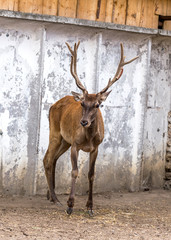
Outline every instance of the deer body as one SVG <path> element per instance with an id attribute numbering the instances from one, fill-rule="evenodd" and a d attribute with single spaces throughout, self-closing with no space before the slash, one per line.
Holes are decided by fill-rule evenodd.
<path id="1" fill-rule="evenodd" d="M 103 90 L 96 94 L 89 94 L 88 92 L 79 80 L 76 69 L 77 55 L 77 50 L 80 43 L 74 45 L 74 50 L 72 50 L 68 43 L 66 43 L 71 53 L 71 73 L 75 80 L 78 87 L 82 90 L 83 94 L 72 92 L 72 96 L 66 96 L 51 106 L 49 114 L 50 131 L 49 140 L 49 145 L 43 161 L 48 185 L 47 198 L 56 203 L 60 203 L 55 193 L 55 171 L 56 163 L 59 157 L 71 147 L 71 161 L 72 165 L 71 178 L 71 190 L 69 196 L 67 213 L 71 214 L 73 209 L 75 196 L 75 184 L 78 173 L 78 168 L 77 163 L 79 151 L 82 150 L 90 153 L 88 177 L 89 181 L 89 191 L 88 200 L 86 205 L 90 215 L 92 215 L 93 203 L 93 188 L 95 164 L 98 152 L 98 147 L 104 137 L 104 125 L 102 116 L 99 107 L 102 102 L 106 100 L 111 91 L 107 92 L 108 88 L 119 79 L 122 74 L 124 65 L 129 63 L 136 59 L 137 57 L 128 62 L 124 62 L 123 51 L 123 47 L 121 43 L 121 59 L 116 73 L 113 79 L 109 79 L 108 85 Z"/>
<path id="2" fill-rule="evenodd" d="M 80 123 L 82 116 L 82 108 L 80 102 L 75 101 L 73 96 L 66 96 L 51 106 L 49 118 L 50 124 L 50 137 L 49 142 L 55 137 L 57 132 L 61 136 L 59 137 L 63 139 L 70 145 L 76 145 L 77 150 L 82 150 L 86 152 L 90 152 L 94 150 L 102 141 L 104 137 L 104 127 L 103 120 L 100 109 L 97 109 L 97 114 L 92 124 L 88 128 L 83 127 Z"/>

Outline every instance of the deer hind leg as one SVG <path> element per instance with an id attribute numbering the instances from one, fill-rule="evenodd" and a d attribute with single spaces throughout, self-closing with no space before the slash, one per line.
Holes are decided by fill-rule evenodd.
<path id="1" fill-rule="evenodd" d="M 48 174 L 48 170 L 49 166 L 47 166 L 47 162 L 48 162 L 46 154 L 44 160 L 45 171 L 48 183 L 49 186 L 49 183 L 52 184 L 52 185 L 53 190 L 51 194 L 50 191 L 50 186 L 49 189 L 47 192 L 47 199 L 53 202 L 59 202 L 59 201 L 56 196 L 55 194 L 55 200 L 53 197 L 55 193 L 55 173 L 56 163 L 59 157 L 65 152 L 69 149 L 70 145 L 71 144 L 68 144 L 62 137 L 60 144 L 61 145 L 57 145 L 57 142 L 56 144 L 54 147 L 54 149 L 56 145 L 56 147 L 55 152 L 55 156 L 53 158 L 52 164 L 49 164 L 53 167 L 52 168 L 50 172 L 50 177 Z M 47 172 L 46 170 L 47 168 Z M 54 194 L 53 192 L 54 190 Z M 50 178 L 52 179 L 49 179 Z"/>
<path id="2" fill-rule="evenodd" d="M 60 146 L 61 142 L 61 138 L 54 138 L 50 141 L 48 149 L 43 160 L 44 165 L 45 173 L 47 180 L 49 192 L 47 193 L 47 197 L 51 200 L 49 201 L 55 202 L 53 203 L 59 202 L 56 196 L 54 189 L 54 182 L 53 177 L 55 169 L 54 169 L 56 165 L 56 160 L 55 155 L 56 157 L 56 152 L 57 152 Z"/>
<path id="3" fill-rule="evenodd" d="M 72 213 L 74 205 L 75 195 L 75 185 L 78 174 L 78 169 L 77 162 L 78 156 L 78 152 L 76 148 L 77 147 L 72 147 L 71 150 L 71 159 L 72 167 L 71 178 L 72 176 L 71 184 L 71 188 L 69 198 L 67 202 L 68 205 L 67 212 L 69 215 Z"/>
<path id="4" fill-rule="evenodd" d="M 90 216 L 93 216 L 93 190 L 94 176 L 95 164 L 98 152 L 98 151 L 97 147 L 93 152 L 90 153 L 89 171 L 88 173 L 89 185 L 89 191 L 88 200 L 86 205 Z"/>

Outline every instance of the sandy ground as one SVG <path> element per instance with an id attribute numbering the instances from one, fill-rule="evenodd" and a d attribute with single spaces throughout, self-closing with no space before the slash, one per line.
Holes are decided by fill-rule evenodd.
<path id="1" fill-rule="evenodd" d="M 89 217 L 85 207 L 87 196 L 76 196 L 75 207 L 73 214 L 69 216 L 65 213 L 66 207 L 66 203 L 68 196 L 64 195 L 58 196 L 63 206 L 59 207 L 54 204 L 47 201 L 45 196 L 26 197 L 10 196 L 0 196 L 0 240 L 13 239 L 37 239 L 44 240 L 42 239 L 77 240 L 111 240 L 115 239 L 124 240 L 171 240 L 171 191 L 161 190 L 153 190 L 153 191 L 134 193 L 114 193 L 94 194 L 94 217 Z"/>

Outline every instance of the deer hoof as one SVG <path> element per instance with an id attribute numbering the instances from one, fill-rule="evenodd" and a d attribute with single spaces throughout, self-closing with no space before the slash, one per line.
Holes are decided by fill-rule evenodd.
<path id="1" fill-rule="evenodd" d="M 88 210 L 88 213 L 91 218 L 92 216 L 93 218 L 94 214 L 93 210 Z"/>
<path id="2" fill-rule="evenodd" d="M 71 215 L 73 211 L 73 208 L 69 207 L 68 207 L 66 212 L 67 212 L 68 215 Z"/>

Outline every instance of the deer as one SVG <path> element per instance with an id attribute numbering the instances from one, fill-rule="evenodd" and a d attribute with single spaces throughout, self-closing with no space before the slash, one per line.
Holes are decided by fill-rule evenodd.
<path id="1" fill-rule="evenodd" d="M 80 44 L 80 41 L 74 44 L 74 49 L 66 42 L 68 48 L 71 55 L 70 71 L 78 88 L 82 91 L 82 93 L 72 92 L 72 96 L 65 96 L 50 107 L 49 114 L 49 145 L 43 160 L 44 168 L 48 186 L 47 195 L 47 199 L 57 204 L 61 204 L 55 193 L 55 169 L 58 158 L 71 147 L 71 162 L 72 166 L 71 177 L 71 187 L 69 197 L 67 203 L 68 206 L 66 211 L 69 216 L 73 211 L 75 199 L 75 186 L 78 173 L 78 155 L 80 150 L 84 151 L 89 153 L 89 165 L 88 176 L 89 184 L 88 199 L 86 204 L 87 210 L 90 216 L 93 216 L 93 188 L 95 169 L 95 164 L 98 153 L 98 146 L 102 143 L 104 136 L 104 124 L 101 112 L 99 108 L 102 102 L 106 100 L 112 90 L 108 91 L 108 90 L 115 82 L 119 80 L 123 72 L 123 67 L 137 59 L 138 56 L 126 62 L 125 61 L 124 52 L 122 43 L 120 43 L 121 53 L 120 61 L 116 72 L 113 79 L 110 78 L 106 87 L 96 94 L 89 94 L 87 90 L 79 79 L 77 72 L 77 51 Z"/>

